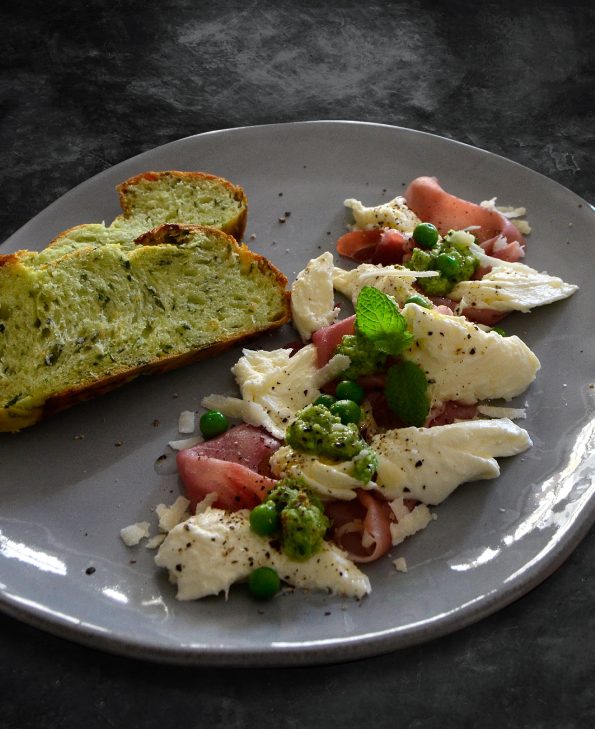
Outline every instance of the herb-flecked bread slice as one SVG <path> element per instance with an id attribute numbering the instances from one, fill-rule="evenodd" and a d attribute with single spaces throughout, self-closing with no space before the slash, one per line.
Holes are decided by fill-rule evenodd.
<path id="1" fill-rule="evenodd" d="M 123 212 L 109 225 L 93 223 L 76 226 L 59 234 L 43 251 L 23 253 L 23 262 L 30 266 L 44 265 L 82 246 L 95 247 L 106 244 L 116 244 L 131 248 L 136 238 L 155 227 L 167 223 L 202 225 L 218 228 L 231 235 L 237 240 L 241 240 L 245 229 L 247 217 L 247 200 L 242 188 L 233 184 L 224 178 L 201 172 L 166 171 L 158 172 L 149 171 L 139 174 L 121 183 L 116 187 Z"/>
<path id="2" fill-rule="evenodd" d="M 130 250 L 114 243 L 78 248 L 46 265 L 32 268 L 22 262 L 20 253 L 0 256 L 0 431 L 16 431 L 33 424 L 51 414 L 116 387 L 140 375 L 169 370 L 212 355 L 249 337 L 282 326 L 290 317 L 286 277 L 269 262 L 220 230 L 203 226 L 185 226 L 170 224 L 148 231 Z"/>

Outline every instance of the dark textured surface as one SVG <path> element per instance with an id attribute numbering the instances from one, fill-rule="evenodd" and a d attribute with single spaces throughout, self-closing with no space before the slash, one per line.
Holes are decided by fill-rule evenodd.
<path id="1" fill-rule="evenodd" d="M 92 0 L 84 5 L 57 1 L 51 3 L 22 2 L 0 12 L 4 32 L 0 55 L 0 232 L 4 239 L 69 188 L 129 156 L 183 136 L 225 127 L 311 119 L 352 119 L 400 125 L 440 134 L 501 154 L 549 176 L 594 203 L 595 101 L 595 11 L 591 2 L 452 2 L 442 8 L 433 2 L 386 3 L 331 0 L 327 3 L 251 2 L 211 3 L 173 0 L 157 3 Z M 576 729 L 595 726 L 593 580 L 595 541 L 591 533 L 555 575 L 513 605 L 467 629 L 428 644 L 356 663 L 305 669 L 216 670 L 166 667 L 109 656 L 58 639 L 0 616 L 0 726 L 4 729 L 141 726 L 146 727 L 337 727 L 368 724 L 415 729 L 457 729 L 465 726 Z"/>

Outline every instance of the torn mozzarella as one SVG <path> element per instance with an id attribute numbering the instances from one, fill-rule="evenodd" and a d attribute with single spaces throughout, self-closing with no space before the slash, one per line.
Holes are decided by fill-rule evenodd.
<path id="1" fill-rule="evenodd" d="M 232 369 L 241 392 L 242 399 L 212 395 L 202 399 L 203 406 L 209 408 L 215 407 L 230 417 L 240 417 L 249 424 L 262 426 L 275 437 L 283 439 L 287 425 L 299 410 L 312 402 L 321 394 L 319 388 L 334 379 L 349 366 L 350 360 L 345 355 L 337 354 L 322 368 L 317 368 L 317 349 L 311 344 L 300 349 L 292 357 L 289 349 L 265 350 L 244 350 L 243 355 Z"/>
<path id="2" fill-rule="evenodd" d="M 273 474 L 277 477 L 303 478 L 307 485 L 314 491 L 324 498 L 329 498 L 341 500 L 353 500 L 356 496 L 355 489 L 362 488 L 373 488 L 375 484 L 371 482 L 364 484 L 352 476 L 354 461 L 335 462 L 323 461 L 319 457 L 297 451 L 289 446 L 283 446 L 273 454 L 270 460 L 270 466 Z"/>
<path id="3" fill-rule="evenodd" d="M 405 198 L 397 195 L 392 201 L 371 207 L 366 207 L 357 199 L 346 199 L 343 204 L 351 209 L 355 222 L 353 229 L 380 228 L 388 227 L 410 234 L 421 221 L 417 216 L 407 205 Z"/>
<path id="4" fill-rule="evenodd" d="M 403 354 L 403 358 L 416 362 L 424 371 L 429 383 L 429 393 L 433 403 L 454 400 L 469 404 L 491 399 L 510 399 L 523 392 L 535 378 L 540 366 L 538 358 L 517 336 L 503 337 L 495 332 L 485 331 L 461 316 L 444 315 L 435 309 L 428 309 L 409 303 L 402 310 L 415 341 Z"/>
<path id="5" fill-rule="evenodd" d="M 503 311 L 513 311 L 527 312 L 536 307 L 546 305 L 567 298 L 577 291 L 578 287 L 564 282 L 561 278 L 542 273 L 523 264 L 501 262 L 479 280 L 464 281 L 457 284 L 451 293 L 451 297 L 459 302 L 457 311 L 461 312 L 466 308 L 473 307 Z"/>
<path id="6" fill-rule="evenodd" d="M 402 306 L 406 299 L 419 293 L 413 286 L 417 278 L 440 275 L 436 272 L 416 272 L 402 266 L 383 266 L 364 263 L 349 271 L 337 267 L 333 268 L 333 284 L 335 289 L 350 299 L 355 304 L 360 291 L 365 286 L 371 286 L 393 297 Z"/>
<path id="7" fill-rule="evenodd" d="M 369 593 L 371 589 L 368 578 L 349 560 L 346 554 L 332 543 L 324 542 L 321 551 L 305 561 L 293 561 L 277 550 L 269 539 L 259 536 L 251 530 L 248 510 L 230 513 L 214 508 L 209 508 L 178 525 L 167 535 L 155 558 L 156 565 L 169 569 L 170 581 L 177 585 L 177 599 L 192 600 L 224 592 L 226 596 L 232 584 L 247 579 L 251 572 L 258 567 L 272 567 L 283 581 L 295 587 L 327 591 L 333 594 L 359 598 Z"/>
<path id="8" fill-rule="evenodd" d="M 378 455 L 378 468 L 376 476 L 377 489 L 389 500 L 405 497 L 415 499 L 425 504 L 440 504 L 459 484 L 470 481 L 497 477 L 501 471 L 495 457 L 511 456 L 523 452 L 532 445 L 527 432 L 508 419 L 503 418 L 496 420 L 472 420 L 428 428 L 411 427 L 393 430 L 373 437 L 370 444 Z"/>
<path id="9" fill-rule="evenodd" d="M 330 252 L 326 252 L 317 258 L 310 260 L 305 269 L 299 273 L 292 287 L 291 299 L 292 321 L 303 341 L 309 340 L 313 332 L 330 325 L 338 318 L 339 310 L 334 304 L 333 277 L 333 257 Z"/>

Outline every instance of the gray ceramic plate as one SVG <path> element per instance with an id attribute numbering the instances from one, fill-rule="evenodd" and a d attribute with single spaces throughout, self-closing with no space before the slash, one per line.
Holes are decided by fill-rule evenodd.
<path id="1" fill-rule="evenodd" d="M 500 204 L 526 205 L 533 228 L 526 262 L 582 286 L 574 297 L 527 315 L 510 316 L 505 328 L 523 337 L 539 356 L 544 368 L 521 402 L 528 402 L 527 426 L 535 446 L 523 456 L 503 461 L 501 479 L 464 485 L 437 510 L 438 520 L 391 555 L 406 557 L 409 571 L 398 574 L 387 557 L 368 569 L 374 592 L 361 602 L 300 593 L 282 595 L 265 605 L 254 603 L 240 586 L 228 598 L 179 604 L 165 574 L 155 568 L 152 554 L 142 546 L 128 550 L 119 539 L 119 528 L 145 518 L 154 524 L 153 507 L 160 502 L 170 503 L 179 493 L 177 477 L 156 474 L 154 463 L 177 433 L 178 412 L 198 407 L 204 393 L 231 391 L 233 384 L 228 371 L 239 350 L 164 376 L 141 379 L 107 396 L 72 409 L 39 426 L 0 438 L 0 607 L 9 614 L 35 626 L 88 645 L 123 654 L 184 664 L 309 664 L 365 657 L 423 641 L 459 628 L 493 612 L 528 591 L 561 564 L 588 529 L 594 515 L 594 380 L 595 344 L 591 316 L 595 307 L 591 264 L 595 224 L 592 208 L 570 191 L 532 171 L 490 153 L 432 135 L 388 126 L 343 122 L 312 122 L 225 130 L 182 139 L 119 164 L 77 187 L 43 211 L 0 248 L 6 253 L 22 247 L 41 248 L 58 232 L 77 223 L 109 221 L 118 213 L 115 184 L 144 170 L 178 169 L 211 171 L 243 185 L 251 202 L 247 240 L 292 278 L 310 258 L 330 249 L 349 221 L 342 201 L 351 195 L 373 204 L 400 193 L 407 181 L 421 174 L 436 175 L 449 191 L 476 202 L 497 195 Z M 258 342 L 264 348 L 296 337 L 290 327 L 278 336 Z"/>

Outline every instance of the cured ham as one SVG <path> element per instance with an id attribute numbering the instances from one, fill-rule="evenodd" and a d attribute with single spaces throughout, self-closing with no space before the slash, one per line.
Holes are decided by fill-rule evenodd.
<path id="1" fill-rule="evenodd" d="M 244 508 L 251 509 L 263 501 L 267 494 L 275 486 L 276 481 L 239 464 L 193 453 L 189 450 L 179 452 L 177 460 L 180 477 L 184 486 L 186 496 L 190 501 L 190 509 L 194 510 L 197 504 L 209 494 L 216 493 L 217 498 L 213 505 L 228 511 L 236 511 Z"/>
<path id="2" fill-rule="evenodd" d="M 201 456 L 237 463 L 257 472 L 263 475 L 270 475 L 268 468 L 269 457 L 281 446 L 279 441 L 262 428 L 246 424 L 241 424 L 232 427 L 221 435 L 194 446 L 188 450 Z"/>
<path id="3" fill-rule="evenodd" d="M 415 245 L 398 231 L 390 228 L 374 228 L 362 230 L 355 230 L 345 234 L 338 239 L 337 244 L 338 253 L 359 263 L 363 262 L 386 265 L 402 263 Z"/>
<path id="4" fill-rule="evenodd" d="M 344 336 L 353 334 L 355 329 L 355 315 L 354 315 L 327 327 L 324 327 L 313 333 L 312 337 L 312 341 L 317 350 L 317 359 L 318 367 L 322 367 L 329 362 L 339 344 Z"/>
<path id="5" fill-rule="evenodd" d="M 422 221 L 434 224 L 443 236 L 451 229 L 459 230 L 474 226 L 480 226 L 472 232 L 481 244 L 490 241 L 496 242 L 502 236 L 510 244 L 517 242 L 516 250 L 523 250 L 525 243 L 524 238 L 515 226 L 506 217 L 496 210 L 483 207 L 457 197 L 443 190 L 436 178 L 424 176 L 412 180 L 405 193 L 405 198 L 410 209 L 414 211 Z M 489 255 L 496 255 L 495 251 Z"/>
<path id="6" fill-rule="evenodd" d="M 242 424 L 231 428 L 223 435 L 179 452 L 177 456 L 178 471 L 192 509 L 207 495 L 214 492 L 219 494 L 215 505 L 221 508 L 233 511 L 243 508 L 252 508 L 260 503 L 276 482 L 271 478 L 268 464 L 270 457 L 280 446 L 280 442 L 268 434 L 264 429 Z"/>
<path id="7" fill-rule="evenodd" d="M 372 562 L 387 554 L 392 546 L 390 524 L 397 520 L 387 501 L 367 491 L 357 489 L 357 498 L 351 501 L 337 501 L 329 502 L 326 506 L 326 512 L 332 522 L 332 532 L 334 541 L 347 552 L 349 556 L 354 562 L 361 563 Z"/>

